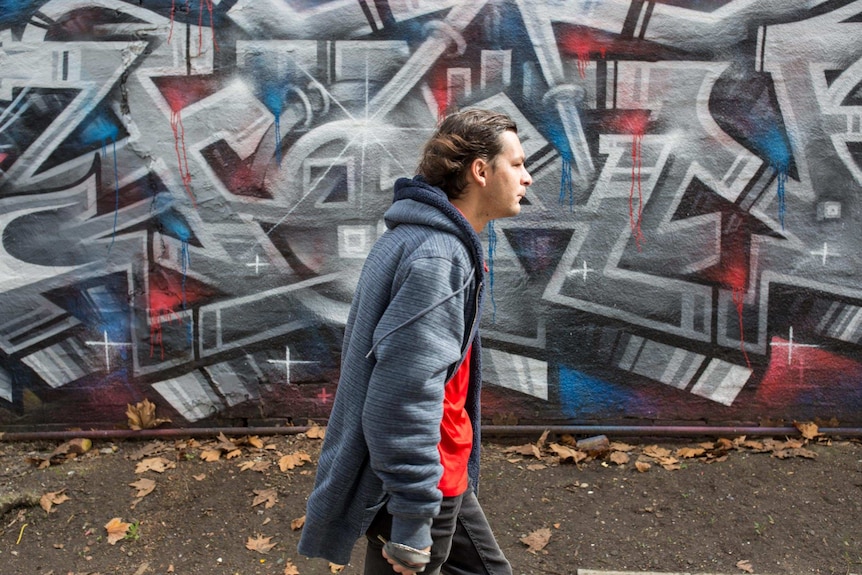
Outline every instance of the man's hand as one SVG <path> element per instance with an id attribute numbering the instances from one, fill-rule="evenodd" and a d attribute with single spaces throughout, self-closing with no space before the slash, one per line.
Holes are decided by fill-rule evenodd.
<path id="1" fill-rule="evenodd" d="M 425 564 L 417 564 L 413 566 L 414 570 L 404 566 L 404 564 L 396 561 L 389 557 L 384 549 L 382 552 L 383 557 L 392 565 L 393 571 L 402 575 L 416 575 L 417 571 L 415 569 L 419 569 L 418 573 L 424 570 Z M 426 553 L 430 553 L 430 546 L 420 551 Z"/>
<path id="2" fill-rule="evenodd" d="M 382 552 L 383 557 L 392 565 L 393 571 L 402 575 L 415 575 L 422 572 L 430 559 L 430 546 L 423 549 L 417 549 L 388 541 L 383 536 L 377 535 L 378 539 L 384 544 Z"/>

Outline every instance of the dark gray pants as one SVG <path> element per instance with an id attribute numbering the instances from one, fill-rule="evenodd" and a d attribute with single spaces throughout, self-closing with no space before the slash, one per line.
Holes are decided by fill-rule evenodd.
<path id="1" fill-rule="evenodd" d="M 462 496 L 443 498 L 440 512 L 433 522 L 431 527 L 432 543 L 430 563 L 425 568 L 424 575 L 512 575 L 511 567 L 497 543 L 486 518 L 472 489 L 468 489 Z M 389 575 L 395 572 L 382 555 L 382 544 L 377 536 L 382 535 L 387 541 L 390 537 L 392 518 L 384 507 L 375 518 L 366 535 L 368 540 L 364 571 L 364 575 Z"/>

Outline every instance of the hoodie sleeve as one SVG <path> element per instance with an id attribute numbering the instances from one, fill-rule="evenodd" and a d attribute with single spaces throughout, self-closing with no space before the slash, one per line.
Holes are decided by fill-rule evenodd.
<path id="1" fill-rule="evenodd" d="M 413 259 L 393 289 L 391 302 L 374 331 L 374 366 L 363 411 L 363 429 L 369 449 L 371 466 L 381 479 L 389 496 L 388 510 L 393 516 L 391 541 L 419 549 L 431 545 L 430 526 L 439 509 L 442 496 L 436 487 L 443 472 L 438 450 L 447 370 L 460 359 L 465 327 L 463 282 L 471 274 L 448 259 L 435 257 Z"/>

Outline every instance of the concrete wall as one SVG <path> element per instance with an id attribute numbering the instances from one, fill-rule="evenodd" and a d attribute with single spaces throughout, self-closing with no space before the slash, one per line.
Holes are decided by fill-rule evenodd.
<path id="1" fill-rule="evenodd" d="M 534 182 L 520 217 L 493 223 L 485 232 L 493 293 L 484 317 L 486 419 L 499 423 L 759 423 L 819 418 L 833 425 L 862 425 L 862 236 L 862 1 L 836 0 L 503 0 L 0 0 L 0 428 L 123 425 L 126 404 L 149 398 L 176 425 L 294 420 L 327 416 L 336 387 L 341 334 L 355 282 L 366 252 L 380 233 L 394 178 L 413 174 L 421 145 L 446 107 L 476 105 L 506 111 L 517 120 Z"/>

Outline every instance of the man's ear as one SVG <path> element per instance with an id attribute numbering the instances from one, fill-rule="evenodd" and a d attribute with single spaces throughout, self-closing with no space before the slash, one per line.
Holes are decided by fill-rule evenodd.
<path id="1" fill-rule="evenodd" d="M 490 168 L 488 162 L 481 158 L 477 158 L 470 164 L 469 175 L 470 179 L 474 180 L 477 185 L 484 187 L 487 180 L 488 171 Z"/>

